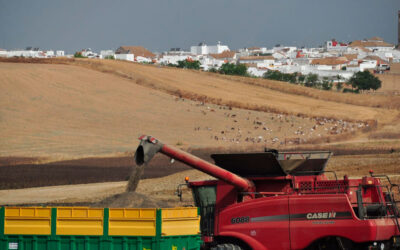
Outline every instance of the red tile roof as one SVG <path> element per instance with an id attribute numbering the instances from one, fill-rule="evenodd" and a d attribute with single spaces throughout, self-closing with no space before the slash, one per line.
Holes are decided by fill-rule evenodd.
<path id="1" fill-rule="evenodd" d="M 141 46 L 121 46 L 116 50 L 116 54 L 134 54 L 135 58 L 136 56 L 140 56 L 148 58 L 153 58 L 156 56 L 152 52 Z"/>
<path id="2" fill-rule="evenodd" d="M 356 40 L 350 43 L 350 47 L 394 47 L 394 45 L 387 43 L 382 40 L 366 40 L 368 41 L 360 40 Z"/>
<path id="3" fill-rule="evenodd" d="M 225 51 L 219 54 L 210 54 L 210 56 L 216 59 L 232 58 L 235 58 L 233 57 L 237 54 L 236 53 L 235 51 Z"/>
<path id="4" fill-rule="evenodd" d="M 345 64 L 347 62 L 347 58 L 345 57 L 326 57 L 328 58 L 323 58 L 313 59 L 311 62 L 312 65 L 336 65 Z"/>
<path id="5" fill-rule="evenodd" d="M 240 57 L 239 59 L 240 61 L 249 60 L 272 60 L 276 59 L 272 56 L 248 56 L 244 57 Z"/>

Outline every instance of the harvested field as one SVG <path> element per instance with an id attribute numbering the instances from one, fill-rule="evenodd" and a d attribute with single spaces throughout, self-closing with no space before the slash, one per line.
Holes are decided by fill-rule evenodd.
<path id="1" fill-rule="evenodd" d="M 12 189 L 33 187 L 46 186 L 63 185 L 80 184 L 102 182 L 107 182 L 124 181 L 128 180 L 134 166 L 133 156 L 127 157 L 93 158 L 55 162 L 43 164 L 30 164 L 16 165 L 0 166 L 0 189 Z M 169 162 L 169 158 L 162 155 L 157 155 L 150 164 L 146 167 L 142 176 L 143 179 L 162 177 L 168 175 L 178 172 L 190 169 L 188 166 L 178 162 L 172 165 Z M 197 155 L 203 157 L 201 150 Z"/>
<path id="2" fill-rule="evenodd" d="M 382 88 L 378 90 L 378 92 L 389 93 L 397 95 L 400 95 L 400 73 L 396 73 L 388 72 L 390 73 L 378 74 L 374 75 L 377 76 L 382 82 Z"/>
<path id="3" fill-rule="evenodd" d="M 161 207 L 175 206 L 192 205 L 193 201 L 189 190 L 185 190 L 183 194 L 183 202 L 179 202 L 179 198 L 175 196 L 175 192 L 177 185 L 184 182 L 185 176 L 189 176 L 191 181 L 200 180 L 211 179 L 213 178 L 196 170 L 187 170 L 164 177 L 141 180 L 135 193 L 125 193 L 127 181 L 89 184 L 72 185 L 12 190 L 0 190 L 0 205 L 5 204 L 11 205 L 20 204 L 42 204 L 65 205 L 78 205 L 102 207 L 142 207 L 163 206 Z M 397 184 L 400 179 L 399 175 L 400 167 L 398 164 L 400 157 L 399 153 L 392 154 L 373 154 L 333 156 L 328 163 L 327 170 L 333 170 L 337 172 L 337 176 L 341 179 L 346 174 L 351 178 L 369 175 L 368 170 L 373 169 L 376 174 L 387 173 Z"/>

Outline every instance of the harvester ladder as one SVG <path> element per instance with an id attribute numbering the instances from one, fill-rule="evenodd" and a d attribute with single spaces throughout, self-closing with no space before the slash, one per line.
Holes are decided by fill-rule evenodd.
<path id="1" fill-rule="evenodd" d="M 392 191 L 395 186 L 398 190 L 399 196 L 400 194 L 400 186 L 397 184 L 393 184 L 390 179 L 388 175 L 374 175 L 372 171 L 370 173 L 371 177 L 386 178 L 390 186 L 389 190 L 388 191 L 390 199 L 389 203 L 391 206 L 393 212 L 395 223 L 399 232 L 400 232 L 400 225 L 399 220 L 400 214 L 399 210 L 397 206 L 398 201 L 395 200 L 395 197 L 393 192 Z"/>
<path id="2" fill-rule="evenodd" d="M 400 232 L 400 228 L 399 219 L 400 215 L 399 210 L 397 206 L 397 202 L 398 203 L 395 199 L 394 193 L 392 191 L 392 187 L 395 186 L 399 187 L 398 185 L 391 185 L 391 187 L 389 193 L 391 199 L 390 204 L 391 202 L 391 208 L 392 206 L 395 222 L 396 224 L 399 232 Z M 399 194 L 400 192 L 400 188 L 399 189 Z"/>

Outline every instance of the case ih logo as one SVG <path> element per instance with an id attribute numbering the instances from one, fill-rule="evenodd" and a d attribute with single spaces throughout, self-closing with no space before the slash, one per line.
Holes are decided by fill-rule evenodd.
<path id="1" fill-rule="evenodd" d="M 321 219 L 334 219 L 336 216 L 336 212 L 320 212 L 316 213 L 307 213 L 306 217 L 308 220 Z"/>

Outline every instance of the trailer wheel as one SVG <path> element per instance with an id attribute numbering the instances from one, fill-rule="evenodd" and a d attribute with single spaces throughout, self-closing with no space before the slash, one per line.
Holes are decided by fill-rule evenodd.
<path id="1" fill-rule="evenodd" d="M 244 250 L 241 246 L 234 244 L 226 243 L 228 244 L 219 244 L 214 247 L 211 248 L 211 250 Z"/>

